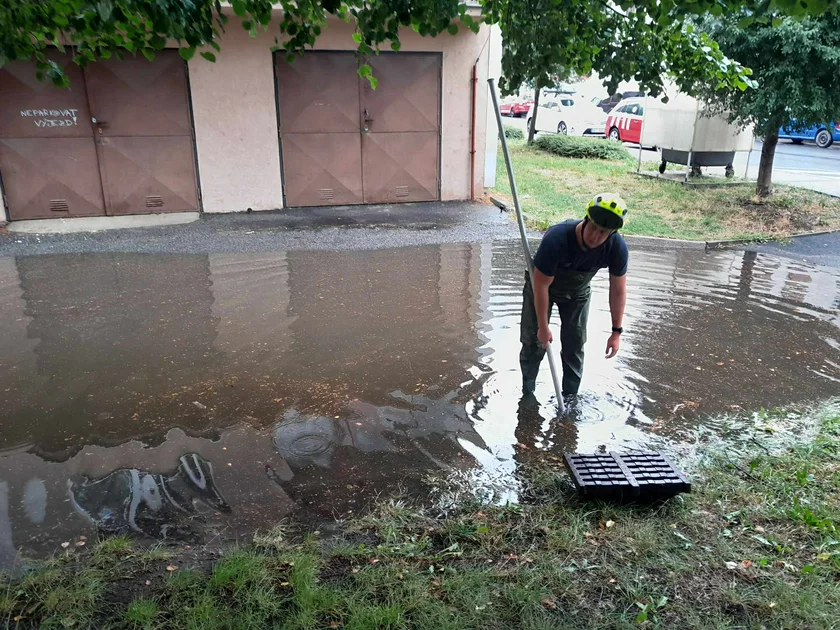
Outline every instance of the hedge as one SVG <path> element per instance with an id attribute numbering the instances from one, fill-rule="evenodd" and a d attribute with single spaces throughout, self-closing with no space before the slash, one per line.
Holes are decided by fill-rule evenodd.
<path id="1" fill-rule="evenodd" d="M 563 157 L 585 159 L 622 160 L 626 159 L 630 156 L 623 145 L 603 139 L 560 135 L 545 135 L 535 139 L 534 146 L 541 150 Z"/>
<path id="2" fill-rule="evenodd" d="M 524 139 L 524 135 L 523 131 L 517 128 L 508 126 L 504 126 L 504 131 L 506 139 L 511 139 L 520 140 Z"/>

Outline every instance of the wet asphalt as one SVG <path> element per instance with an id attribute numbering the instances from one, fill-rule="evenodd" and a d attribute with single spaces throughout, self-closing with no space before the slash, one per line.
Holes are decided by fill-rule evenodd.
<path id="1" fill-rule="evenodd" d="M 371 250 L 446 243 L 469 243 L 518 237 L 517 224 L 495 206 L 465 202 L 437 202 L 412 204 L 294 209 L 233 214 L 203 214 L 199 221 L 183 225 L 112 230 L 91 233 L 38 235 L 9 233 L 0 234 L 0 256 L 83 253 L 175 253 L 179 254 L 267 252 L 281 250 Z"/>
<path id="2" fill-rule="evenodd" d="M 747 247 L 746 250 L 765 253 L 794 259 L 816 265 L 840 268 L 840 232 L 817 235 L 797 237 L 786 242 L 773 242 Z"/>

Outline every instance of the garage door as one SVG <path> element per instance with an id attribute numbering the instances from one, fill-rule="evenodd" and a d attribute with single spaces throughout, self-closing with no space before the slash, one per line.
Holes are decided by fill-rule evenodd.
<path id="1" fill-rule="evenodd" d="M 69 91 L 36 80 L 33 63 L 13 63 L 0 70 L 0 168 L 11 219 L 196 211 L 198 207 L 194 144 L 188 98 L 186 64 L 175 51 L 160 51 L 152 63 L 142 58 L 100 61 L 81 69 L 70 62 L 69 55 L 53 55 L 66 69 L 72 83 Z"/>
<path id="2" fill-rule="evenodd" d="M 302 206 L 383 203 L 435 200 L 439 198 L 440 79 L 441 56 L 437 54 L 411 53 L 385 54 L 367 60 L 379 82 L 377 90 L 371 89 L 368 81 L 357 76 L 358 64 L 353 53 L 333 53 L 311 52 L 289 65 L 280 54 L 276 58 L 277 93 L 286 206 Z"/>

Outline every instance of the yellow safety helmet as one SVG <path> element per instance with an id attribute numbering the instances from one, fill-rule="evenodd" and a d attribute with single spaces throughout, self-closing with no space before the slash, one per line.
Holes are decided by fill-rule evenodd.
<path id="1" fill-rule="evenodd" d="M 603 229 L 612 230 L 617 230 L 622 228 L 627 214 L 627 208 L 623 199 L 618 195 L 614 193 L 603 193 L 598 195 L 590 201 L 587 207 L 585 216 L 594 224 Z"/>

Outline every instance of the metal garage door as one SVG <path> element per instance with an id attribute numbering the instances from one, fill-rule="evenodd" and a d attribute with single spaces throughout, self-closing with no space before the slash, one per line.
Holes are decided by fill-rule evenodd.
<path id="1" fill-rule="evenodd" d="M 194 145 L 188 98 L 186 64 L 174 50 L 160 51 L 153 62 L 140 58 L 101 61 L 80 69 L 69 61 L 69 56 L 55 54 L 70 75 L 71 89 L 61 89 L 36 81 L 33 64 L 11 64 L 0 71 L 0 175 L 3 179 L 10 215 L 12 219 L 191 211 L 198 210 Z"/>
<path id="2" fill-rule="evenodd" d="M 439 198 L 440 79 L 441 58 L 439 54 L 411 53 L 385 54 L 367 60 L 380 83 L 375 91 L 357 73 L 358 65 L 354 53 L 313 52 L 288 65 L 280 54 L 276 58 L 277 92 L 286 205 L 291 206 L 334 205 L 435 200 Z"/>
<path id="3" fill-rule="evenodd" d="M 3 182 L 7 205 L 12 219 L 104 215 L 105 209 L 92 126 L 82 69 L 71 62 L 69 55 L 56 54 L 49 56 L 63 67 L 71 82 L 70 89 L 60 89 L 36 79 L 34 63 L 12 63 L 0 70 L 0 176 Z"/>

